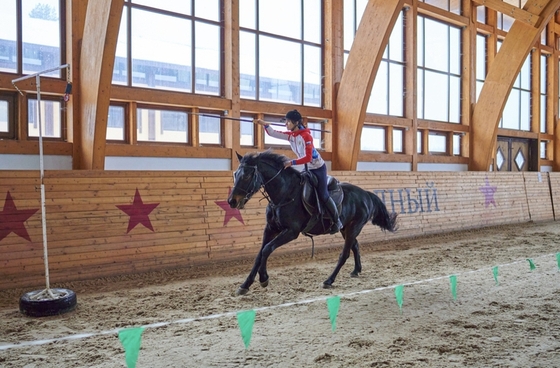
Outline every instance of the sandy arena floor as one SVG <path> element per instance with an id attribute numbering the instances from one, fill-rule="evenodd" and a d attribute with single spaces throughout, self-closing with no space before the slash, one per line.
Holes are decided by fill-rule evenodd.
<path id="1" fill-rule="evenodd" d="M 114 330 L 163 322 L 164 326 L 145 328 L 136 367 L 560 367 L 560 275 L 555 255 L 560 251 L 560 225 L 553 222 L 499 227 L 420 238 L 361 245 L 363 270 L 360 278 L 349 278 L 354 260 L 349 259 L 331 290 L 322 289 L 321 284 L 334 268 L 340 248 L 320 252 L 313 260 L 307 255 L 273 255 L 269 262 L 270 286 L 264 290 L 256 283 L 246 297 L 235 297 L 235 291 L 250 270 L 252 260 L 223 266 L 169 271 L 56 285 L 74 290 L 78 296 L 78 309 L 58 317 L 28 318 L 18 312 L 18 299 L 25 290 L 0 290 L 0 367 L 125 367 L 124 350 Z M 245 349 L 235 315 L 239 311 L 258 308 L 250 348 Z M 336 330 L 332 333 L 326 299 L 334 294 L 341 297 Z M 91 337 L 56 341 L 39 345 L 2 348 L 10 345 L 46 339 L 55 339 L 93 332 Z M 402 314 L 398 308 L 393 286 L 405 283 Z M 449 277 L 457 274 L 457 301 L 452 298 Z M 492 266 L 499 268 L 499 286 L 494 283 Z M 537 268 L 531 271 L 527 259 L 531 257 Z M 207 316 L 216 317 L 183 321 Z M 278 306 L 291 301 L 294 305 Z"/>

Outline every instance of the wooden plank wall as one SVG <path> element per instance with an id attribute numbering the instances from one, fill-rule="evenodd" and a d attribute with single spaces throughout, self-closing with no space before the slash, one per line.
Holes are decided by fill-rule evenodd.
<path id="1" fill-rule="evenodd" d="M 225 202 L 232 184 L 232 172 L 197 172 L 45 171 L 45 179 L 49 270 L 51 283 L 198 265 L 206 263 L 240 259 L 253 259 L 260 247 L 265 219 L 266 200 L 257 193 L 242 211 L 230 210 Z M 400 229 L 394 234 L 383 232 L 377 227 L 366 224 L 358 240 L 363 243 L 503 224 L 554 220 L 554 213 L 560 212 L 560 174 L 552 173 L 418 172 L 340 172 L 331 173 L 341 181 L 349 182 L 375 192 L 382 198 L 390 211 L 399 212 Z M 44 272 L 39 173 L 35 171 L 0 171 L 0 288 L 44 286 Z M 310 250 L 311 241 L 301 235 L 296 241 L 279 249 L 278 253 Z M 342 236 L 315 236 L 316 248 L 342 247 Z M 20 215 L 26 213 L 31 217 L 23 221 Z"/>

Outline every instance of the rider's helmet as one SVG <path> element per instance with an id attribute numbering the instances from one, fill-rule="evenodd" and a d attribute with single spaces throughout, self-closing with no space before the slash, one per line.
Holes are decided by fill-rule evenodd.
<path id="1" fill-rule="evenodd" d="M 299 126 L 300 129 L 304 129 L 305 127 L 303 124 L 302 117 L 300 113 L 296 110 L 290 110 L 292 111 L 288 111 L 285 116 L 286 119 L 292 121 Z"/>

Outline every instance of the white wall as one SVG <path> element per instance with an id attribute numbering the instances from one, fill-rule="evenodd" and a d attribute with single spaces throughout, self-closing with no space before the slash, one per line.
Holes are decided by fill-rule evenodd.
<path id="1" fill-rule="evenodd" d="M 195 158 L 168 158 L 146 157 L 118 157 L 108 156 L 105 160 L 105 170 L 174 170 L 227 171 L 231 170 L 231 160 L 227 159 Z M 0 154 L 0 170 L 39 170 L 39 155 L 11 154 Z M 411 171 L 411 163 L 371 162 L 358 162 L 356 171 Z M 44 155 L 44 170 L 72 170 L 72 156 Z M 468 171 L 468 164 L 444 164 L 418 163 L 418 171 Z M 552 172 L 552 166 L 541 166 L 541 172 Z M 331 172 L 331 161 L 326 161 L 328 171 Z M 237 162 L 234 162 L 233 170 L 237 169 Z"/>
<path id="2" fill-rule="evenodd" d="M 158 170 L 177 171 L 186 170 L 190 171 L 195 170 L 205 171 L 209 170 L 226 171 L 231 170 L 231 159 L 190 158 L 170 158 L 148 157 L 118 157 L 108 156 L 105 160 L 105 170 L 130 170 L 134 171 L 143 170 L 147 171 Z"/>
<path id="3" fill-rule="evenodd" d="M 411 163 L 405 163 L 397 162 L 399 163 L 385 162 L 357 162 L 357 171 L 404 171 L 408 172 L 411 171 Z"/>
<path id="4" fill-rule="evenodd" d="M 462 171 L 468 171 L 468 165 L 466 164 L 446 164 L 424 163 L 419 163 L 418 166 L 418 170 L 416 171 L 453 171 L 457 172 Z"/>
<path id="5" fill-rule="evenodd" d="M 0 154 L 0 170 L 40 170 L 40 164 L 39 155 L 15 154 Z M 47 155 L 43 155 L 44 170 L 72 170 L 72 156 Z"/>

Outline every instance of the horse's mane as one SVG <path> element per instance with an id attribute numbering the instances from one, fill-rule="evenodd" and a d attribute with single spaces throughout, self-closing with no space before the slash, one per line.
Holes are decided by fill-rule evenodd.
<path id="1" fill-rule="evenodd" d="M 256 152 L 252 153 L 248 153 L 242 158 L 241 162 L 251 166 L 256 165 L 258 161 L 265 161 L 275 167 L 279 169 L 284 166 L 284 162 L 290 160 L 287 156 L 280 154 L 274 153 L 271 149 L 263 152 L 257 153 Z M 295 171 L 298 171 L 291 167 L 287 168 Z"/>

